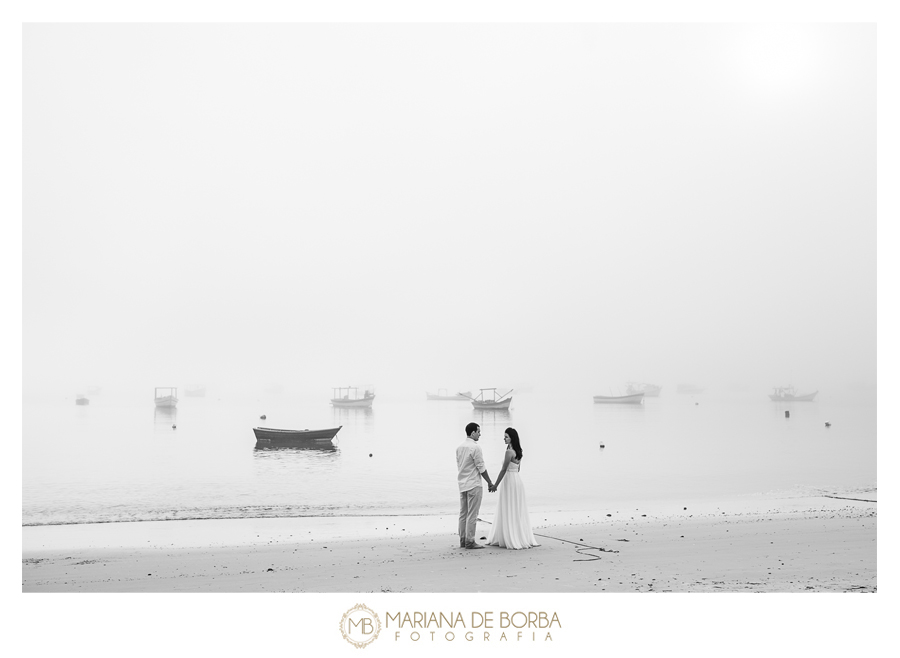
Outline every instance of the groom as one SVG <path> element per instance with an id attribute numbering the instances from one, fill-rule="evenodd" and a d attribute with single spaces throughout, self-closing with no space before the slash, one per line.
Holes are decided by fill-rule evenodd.
<path id="1" fill-rule="evenodd" d="M 474 542 L 476 522 L 482 500 L 483 490 L 480 479 L 483 478 L 488 483 L 489 491 L 494 492 L 494 486 L 486 470 L 481 449 L 477 443 L 481 434 L 480 427 L 477 423 L 471 422 L 465 428 L 467 438 L 456 450 L 458 470 L 458 482 L 460 493 L 460 504 L 459 527 L 460 546 L 469 549 L 480 549 L 485 547 Z"/>

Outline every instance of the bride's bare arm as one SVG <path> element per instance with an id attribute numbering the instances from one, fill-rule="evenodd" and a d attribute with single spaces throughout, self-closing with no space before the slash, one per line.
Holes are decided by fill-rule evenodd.
<path id="1" fill-rule="evenodd" d="M 509 449 L 505 452 L 504 461 L 501 470 L 496 481 L 494 485 L 495 488 L 498 487 L 506 472 L 513 455 L 515 454 L 513 450 Z"/>

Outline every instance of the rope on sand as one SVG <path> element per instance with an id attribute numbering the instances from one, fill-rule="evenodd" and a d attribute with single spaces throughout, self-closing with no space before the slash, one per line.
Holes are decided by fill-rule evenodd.
<path id="1" fill-rule="evenodd" d="M 585 555 L 589 557 L 589 559 L 573 559 L 573 561 L 593 561 L 601 559 L 601 555 L 594 555 L 583 552 L 590 550 L 608 553 L 617 553 L 620 551 L 598 547 L 591 546 L 569 540 L 533 533 L 537 536 L 572 544 L 578 546 L 583 546 L 575 551 L 580 555 Z"/>
<path id="2" fill-rule="evenodd" d="M 823 497 L 827 497 L 837 499 L 857 501 L 864 502 L 877 503 L 877 500 L 860 499 L 854 498 L 836 496 L 832 495 L 822 494 Z"/>
<path id="3" fill-rule="evenodd" d="M 556 537 L 554 537 L 537 533 L 533 533 L 535 536 L 571 544 L 583 547 L 575 550 L 580 555 L 587 555 L 590 559 L 575 559 L 572 561 L 593 561 L 601 559 L 601 556 L 583 552 L 590 550 L 608 553 L 617 553 L 620 551 L 598 547 L 594 547 L 577 542 Z M 492 525 L 492 522 L 483 520 L 479 518 L 478 521 Z"/>

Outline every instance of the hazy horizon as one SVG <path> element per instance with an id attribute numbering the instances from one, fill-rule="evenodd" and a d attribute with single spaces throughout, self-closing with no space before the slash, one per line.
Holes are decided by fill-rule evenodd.
<path id="1" fill-rule="evenodd" d="M 25 24 L 23 30 L 23 390 L 25 399 L 80 392 L 87 386 L 139 390 L 195 384 L 235 389 L 281 384 L 289 390 L 315 391 L 356 384 L 393 392 L 529 385 L 540 391 L 616 389 L 633 380 L 657 383 L 757 387 L 761 395 L 780 384 L 824 391 L 876 385 L 876 29 L 874 24 L 322 24 Z"/>

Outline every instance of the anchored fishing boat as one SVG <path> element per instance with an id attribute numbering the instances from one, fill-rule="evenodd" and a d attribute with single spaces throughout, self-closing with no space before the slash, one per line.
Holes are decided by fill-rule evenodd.
<path id="1" fill-rule="evenodd" d="M 334 428 L 311 430 L 307 429 L 299 430 L 280 429 L 259 427 L 253 428 L 257 441 L 256 447 L 269 447 L 307 445 L 312 444 L 330 444 L 342 426 Z"/>
<path id="2" fill-rule="evenodd" d="M 366 389 L 362 397 L 359 396 L 358 387 L 338 387 L 333 389 L 331 403 L 334 407 L 349 408 L 370 408 L 375 398 L 374 390 Z"/>
<path id="3" fill-rule="evenodd" d="M 80 406 L 89 405 L 89 399 L 83 395 L 79 394 L 80 395 L 77 395 L 75 400 L 75 404 Z"/>
<path id="4" fill-rule="evenodd" d="M 156 387 L 155 392 L 154 401 L 157 408 L 174 408 L 177 404 L 178 400 L 177 395 L 177 388 L 173 387 Z"/>
<path id="5" fill-rule="evenodd" d="M 800 395 L 797 393 L 793 386 L 789 386 L 785 387 L 774 387 L 774 394 L 770 394 L 769 396 L 772 401 L 813 401 L 818 392 L 816 391 L 812 393 Z"/>
<path id="6" fill-rule="evenodd" d="M 476 397 L 467 396 L 472 403 L 474 409 L 479 410 L 508 410 L 513 397 L 508 397 L 513 389 L 511 389 L 502 395 L 498 396 L 496 388 L 482 388 Z M 490 400 L 486 395 L 490 392 Z"/>
<path id="7" fill-rule="evenodd" d="M 594 403 L 607 404 L 607 403 L 618 404 L 641 404 L 645 394 L 642 392 L 638 393 L 635 393 L 617 396 L 601 396 L 597 395 L 593 396 Z"/>
<path id="8" fill-rule="evenodd" d="M 639 393 L 643 393 L 645 397 L 658 397 L 663 387 L 652 384 L 646 383 L 628 382 L 626 385 L 626 394 L 631 395 Z"/>

